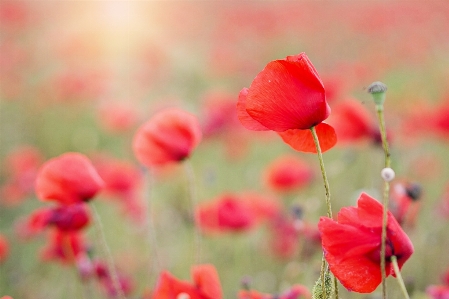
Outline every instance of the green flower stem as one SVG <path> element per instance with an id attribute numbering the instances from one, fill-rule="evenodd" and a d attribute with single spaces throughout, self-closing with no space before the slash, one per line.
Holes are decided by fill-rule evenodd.
<path id="1" fill-rule="evenodd" d="M 196 225 L 195 216 L 195 210 L 197 202 L 197 195 L 195 181 L 195 177 L 193 169 L 190 160 L 186 160 L 184 163 L 185 170 L 187 177 L 189 189 L 189 193 L 191 208 L 191 217 L 193 222 L 194 228 L 195 259 L 194 260 L 195 264 L 199 264 L 201 261 L 201 233 L 198 226 Z"/>
<path id="2" fill-rule="evenodd" d="M 396 256 L 392 256 L 391 259 L 396 277 L 400 286 L 404 296 L 406 299 L 410 299 L 410 298 L 407 291 L 398 265 Z"/>
<path id="3" fill-rule="evenodd" d="M 146 232 L 147 246 L 149 246 L 149 260 L 148 271 L 149 281 L 153 282 L 158 274 L 162 269 L 159 251 L 158 250 L 158 245 L 154 220 L 153 205 L 153 199 L 154 177 L 152 169 L 147 169 L 145 176 L 145 183 L 143 192 L 145 196 L 143 202 L 145 205 L 146 214 L 145 221 L 145 228 Z"/>
<path id="4" fill-rule="evenodd" d="M 92 209 L 94 213 L 95 225 L 98 239 L 100 239 L 101 244 L 107 260 L 108 268 L 110 272 L 113 284 L 114 287 L 118 295 L 118 298 L 122 299 L 126 299 L 120 284 L 118 276 L 109 246 L 107 244 L 105 236 L 102 222 L 100 216 L 97 211 L 96 207 L 94 203 L 92 203 Z"/>
<path id="5" fill-rule="evenodd" d="M 329 184 L 325 170 L 323 157 L 321 149 L 315 127 L 313 127 L 309 130 L 311 130 L 312 135 L 315 145 L 318 157 L 325 190 L 325 198 L 327 209 L 327 217 L 332 218 L 331 196 L 330 191 Z M 326 263 L 324 259 L 324 254 L 323 259 L 320 276 L 322 281 L 323 288 L 325 284 L 325 277 L 324 273 L 325 271 L 329 272 L 329 268 L 325 269 L 326 267 Z M 338 285 L 336 277 L 333 277 L 334 283 L 334 288 L 336 299 L 338 299 Z M 326 299 L 326 292 L 322 292 L 324 293 L 323 299 Z"/>
<path id="6" fill-rule="evenodd" d="M 387 230 L 386 232 L 387 224 L 388 207 L 389 201 L 390 184 L 387 180 L 384 182 L 383 203 L 383 218 L 382 223 L 381 246 L 381 262 L 382 284 L 382 298 L 386 299 L 386 285 L 385 262 L 385 256 L 386 244 Z M 385 168 L 390 167 L 391 163 L 389 147 L 387 139 L 383 109 L 383 105 L 376 105 L 376 110 L 379 122 L 379 126 L 385 157 Z"/>

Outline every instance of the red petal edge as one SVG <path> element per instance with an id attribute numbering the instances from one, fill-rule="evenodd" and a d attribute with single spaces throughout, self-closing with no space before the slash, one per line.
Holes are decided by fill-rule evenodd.
<path id="1" fill-rule="evenodd" d="M 249 115 L 246 109 L 246 99 L 248 92 L 248 88 L 244 88 L 240 91 L 237 104 L 237 114 L 240 121 L 242 125 L 246 128 L 250 130 L 259 131 L 265 131 L 270 130 L 264 126 Z"/>
<path id="2" fill-rule="evenodd" d="M 295 150 L 303 152 L 317 153 L 316 148 L 311 131 L 307 130 L 292 129 L 282 132 L 278 132 L 284 142 L 291 146 Z M 337 142 L 337 137 L 335 131 L 333 127 L 325 123 L 321 123 L 315 126 L 316 132 L 318 137 L 321 150 L 323 153 L 332 148 Z"/>

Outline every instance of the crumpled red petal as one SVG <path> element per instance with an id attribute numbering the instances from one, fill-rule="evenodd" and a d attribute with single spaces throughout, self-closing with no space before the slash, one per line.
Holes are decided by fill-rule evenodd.
<path id="1" fill-rule="evenodd" d="M 281 137 L 285 143 L 289 144 L 292 148 L 298 151 L 304 152 L 317 153 L 316 148 L 311 131 L 309 130 L 303 130 L 293 129 L 282 132 L 277 132 Z M 318 137 L 321 150 L 323 153 L 332 148 L 337 142 L 337 137 L 335 131 L 332 126 L 325 123 L 321 123 L 315 126 L 316 132 Z"/>
<path id="2" fill-rule="evenodd" d="M 211 299 L 222 299 L 222 292 L 221 285 L 217 271 L 213 265 L 209 264 L 205 264 L 203 265 L 197 265 L 192 268 L 192 276 L 196 287 L 200 290 L 202 295 L 206 298 Z"/>

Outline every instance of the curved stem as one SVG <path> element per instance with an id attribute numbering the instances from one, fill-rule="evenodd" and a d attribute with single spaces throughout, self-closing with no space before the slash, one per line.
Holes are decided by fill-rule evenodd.
<path id="1" fill-rule="evenodd" d="M 115 289 L 120 299 L 126 299 L 120 284 L 117 272 L 115 268 L 114 263 L 110 249 L 107 244 L 105 236 L 101 219 L 97 211 L 96 206 L 92 202 L 92 209 L 94 213 L 95 225 L 97 234 L 100 241 L 107 260 L 108 268 L 111 274 L 111 278 Z"/>
<path id="2" fill-rule="evenodd" d="M 311 130 L 312 135 L 315 145 L 319 162 L 325 190 L 325 195 L 326 195 L 325 199 L 327 208 L 327 216 L 332 219 L 332 211 L 331 202 L 330 197 L 331 199 L 330 189 L 328 180 L 324 165 L 324 162 L 322 153 L 315 127 L 313 127 L 309 130 Z M 320 277 L 321 276 L 323 290 L 324 298 L 322 299 L 326 299 L 326 293 L 324 290 L 324 271 L 330 271 L 329 268 L 325 269 L 325 264 L 326 264 L 323 253 L 323 258 Z M 338 285 L 336 277 L 334 275 L 333 279 L 336 299 L 338 299 Z"/>
<path id="3" fill-rule="evenodd" d="M 195 181 L 195 177 L 193 169 L 190 160 L 185 160 L 184 165 L 187 176 L 189 188 L 189 193 L 191 208 L 191 217 L 193 222 L 194 228 L 194 234 L 195 254 L 195 258 L 194 260 L 195 264 L 199 264 L 201 259 L 201 233 L 198 226 L 196 225 L 195 216 L 195 210 L 197 202 L 197 195 Z"/>
<path id="4" fill-rule="evenodd" d="M 396 256 L 392 256 L 391 259 L 396 277 L 403 293 L 405 298 L 407 299 L 411 299 L 410 298 L 407 291 L 398 265 Z"/>
<path id="5" fill-rule="evenodd" d="M 382 284 L 382 298 L 386 299 L 386 284 L 385 261 L 385 252 L 386 248 L 387 228 L 389 196 L 390 184 L 388 181 L 384 181 L 383 204 L 383 216 L 382 223 L 381 246 L 381 262 Z M 379 128 L 381 136 L 385 157 L 385 168 L 390 167 L 391 163 L 389 147 L 386 133 L 384 116 L 383 109 L 383 105 L 376 105 L 376 110 L 379 122 Z"/>

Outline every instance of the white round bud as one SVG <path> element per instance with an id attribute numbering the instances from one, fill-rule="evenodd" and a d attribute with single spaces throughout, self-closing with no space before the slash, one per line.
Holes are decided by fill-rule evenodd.
<path id="1" fill-rule="evenodd" d="M 383 168 L 381 172 L 381 177 L 382 177 L 384 181 L 388 182 L 392 181 L 395 177 L 395 173 L 393 169 L 389 168 Z"/>
<path id="2" fill-rule="evenodd" d="M 176 298 L 177 299 L 190 299 L 190 295 L 186 293 L 182 292 L 183 293 L 179 293 Z"/>

